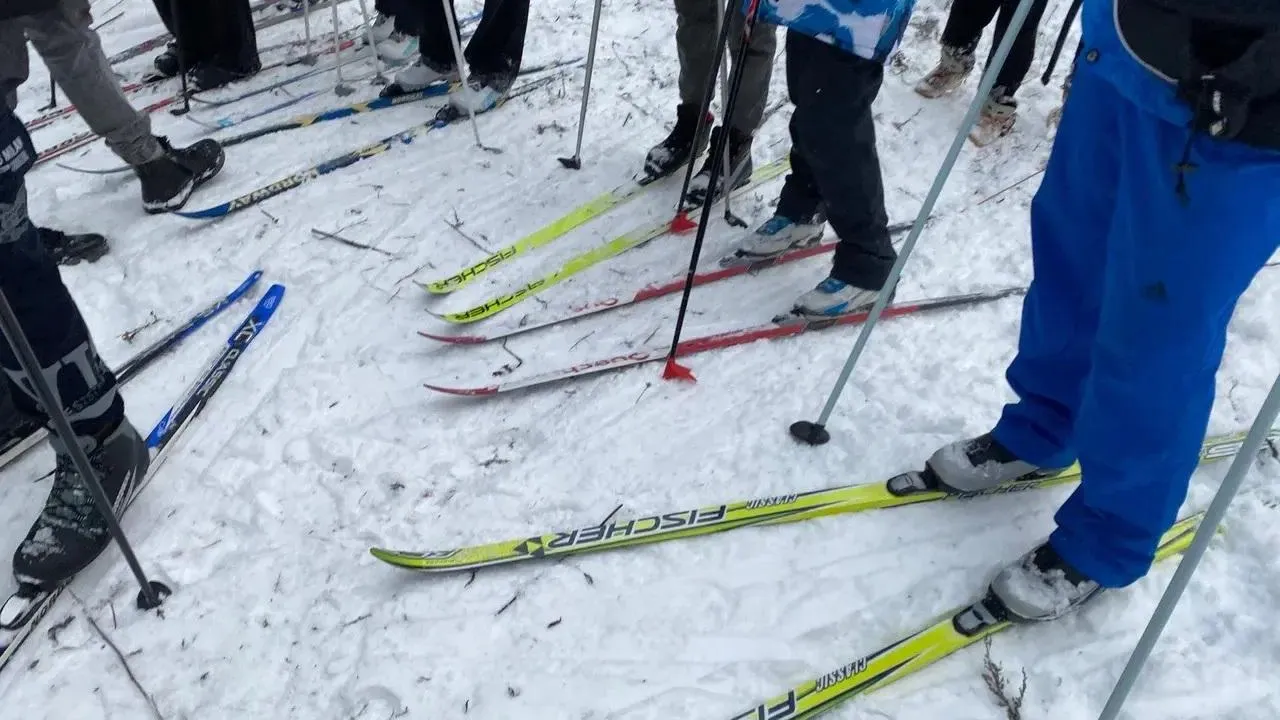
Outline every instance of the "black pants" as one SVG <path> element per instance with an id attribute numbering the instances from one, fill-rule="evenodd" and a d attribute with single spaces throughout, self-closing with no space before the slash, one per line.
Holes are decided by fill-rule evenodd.
<path id="1" fill-rule="evenodd" d="M 59 273 L 28 216 L 24 176 L 37 154 L 20 120 L 4 104 L 0 106 L 0 200 L 0 285 L 32 346 L 43 373 L 66 410 L 77 435 L 101 437 L 119 425 L 124 416 L 123 399 L 117 394 L 115 377 L 97 355 L 86 326 Z M 0 368 L 5 376 L 0 382 L 0 392 L 9 395 L 0 405 L 7 410 L 9 423 L 42 424 L 48 421 L 9 342 L 0 339 Z M 6 428 L 0 428 L 0 446 L 4 439 Z"/>
<path id="2" fill-rule="evenodd" d="M 529 12 L 529 0 L 485 0 L 482 18 L 464 53 L 471 70 L 478 76 L 502 76 L 513 77 L 518 74 L 521 65 Z M 456 65 L 446 17 L 441 0 L 418 0 L 422 13 L 420 43 L 421 54 L 426 64 L 438 70 L 450 69 Z"/>
<path id="3" fill-rule="evenodd" d="M 964 49 L 971 53 L 975 50 L 986 26 L 996 19 L 995 34 L 987 60 L 988 65 L 992 55 L 1001 42 L 1019 4 L 1018 0 L 954 0 L 942 38 L 942 44 Z M 1034 58 L 1039 23 L 1047 5 L 1047 0 L 1032 0 L 1032 5 L 1020 31 L 1015 38 L 1008 57 L 997 78 L 995 85 L 1003 87 L 1008 95 L 1013 95 L 1025 80 Z"/>
<path id="4" fill-rule="evenodd" d="M 259 66 L 256 36 L 249 0 L 153 0 L 158 13 L 169 32 L 177 38 L 187 69 L 203 63 L 227 70 L 247 73 L 256 72 Z M 173 13 L 176 4 L 177 25 Z"/>
<path id="5" fill-rule="evenodd" d="M 788 96 L 795 106 L 790 125 L 792 145 L 790 157 L 791 169 L 781 193 L 777 214 L 803 222 L 822 210 L 840 241 L 834 253 L 832 277 L 863 289 L 881 290 L 897 257 L 889 236 L 880 164 L 877 153 L 872 104 L 882 85 L 883 65 L 853 55 L 800 33 L 788 30 L 786 39 Z"/>

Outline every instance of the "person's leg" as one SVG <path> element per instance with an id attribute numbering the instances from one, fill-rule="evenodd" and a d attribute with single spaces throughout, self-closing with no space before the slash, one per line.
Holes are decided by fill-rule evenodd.
<path id="1" fill-rule="evenodd" d="M 207 22 L 202 31 L 208 47 L 207 54 L 192 69 L 192 84 L 198 90 L 212 89 L 251 76 L 261 68 L 257 48 L 254 21 L 248 0 L 184 0 L 193 10 L 199 9 L 197 16 Z"/>
<path id="2" fill-rule="evenodd" d="M 94 132 L 102 136 L 110 148 L 126 163 L 136 166 L 160 158 L 163 150 L 151 132 L 149 118 L 132 107 L 125 97 L 103 53 L 98 35 L 90 29 L 92 21 L 87 0 L 60 0 L 56 7 L 48 11 L 25 17 L 21 21 L 32 44 L 45 62 L 54 81 L 76 107 L 79 114 Z"/>
<path id="3" fill-rule="evenodd" d="M 1032 4 L 1021 28 L 1015 39 L 1005 62 L 997 76 L 994 88 L 1002 88 L 1005 94 L 1011 97 L 1016 93 L 1025 80 L 1034 59 L 1040 22 L 1049 0 L 1032 0 Z M 1007 31 L 1020 0 L 1001 0 L 991 47 L 987 61 L 989 67 L 991 59 Z"/>
<path id="4" fill-rule="evenodd" d="M 800 70 L 788 76 L 796 108 L 793 114 L 795 134 L 805 149 L 805 156 L 832 229 L 840 239 L 829 278 L 797 302 L 796 309 L 804 314 L 828 315 L 851 311 L 873 299 L 884 284 L 897 256 L 890 239 L 871 107 L 883 80 L 883 66 L 796 32 L 787 33 L 787 67 L 796 62 Z"/>
<path id="5" fill-rule="evenodd" d="M 1185 177 L 1187 201 L 1179 196 L 1177 174 L 1171 171 L 1188 142 L 1187 129 L 1170 124 L 1138 108 L 1112 89 L 1106 102 L 1118 108 L 1121 119 L 1114 133 L 1098 135 L 1099 143 L 1118 147 L 1123 161 L 1116 215 L 1109 241 L 1102 312 L 1074 433 L 1083 475 L 1081 484 L 1058 512 L 1051 544 L 1065 561 L 1103 587 L 1124 587 L 1148 573 L 1161 534 L 1173 523 L 1196 467 L 1215 393 L 1215 377 L 1225 348 L 1227 328 L 1237 301 L 1280 243 L 1280 152 L 1258 150 L 1197 135 L 1193 141 L 1191 157 L 1197 168 Z M 1070 103 L 1094 81 L 1086 64 L 1078 69 L 1063 122 L 1068 122 Z"/>
<path id="6" fill-rule="evenodd" d="M 472 74 L 488 82 L 491 77 L 498 82 L 506 82 L 505 90 L 518 73 L 522 62 L 530 5 L 528 0 L 485 0 L 483 16 L 467 46 L 465 56 Z"/>
<path id="7" fill-rule="evenodd" d="M 744 137 L 752 137 L 759 127 L 768 102 L 769 91 L 777 45 L 777 26 L 758 21 L 754 26 L 742 68 L 743 75 L 733 117 L 725 123 L 734 131 Z M 745 15 L 740 5 L 736 5 L 736 10 L 729 15 L 730 33 L 730 59 L 736 60 L 742 46 Z"/>
<path id="8" fill-rule="evenodd" d="M 40 371 L 67 414 L 76 437 L 65 440 L 52 433 L 50 441 L 58 459 L 53 487 L 42 513 L 14 554 L 13 571 L 20 583 L 47 588 L 55 585 L 90 563 L 111 541 L 105 519 L 98 511 L 82 480 L 71 464 L 63 440 L 78 442 L 85 448 L 108 496 L 119 502 L 148 468 L 146 447 L 126 419 L 115 376 L 98 355 L 85 323 L 27 214 L 24 174 L 34 163 L 35 150 L 21 122 L 6 108 L 0 115 L 0 147 L 10 148 L 0 169 L 0 213 L 7 221 L 0 225 L 0 285 L 34 351 Z M 0 342 L 0 364 L 16 411 L 28 418 L 47 423 L 47 414 L 8 340 Z"/>
<path id="9" fill-rule="evenodd" d="M 427 66 L 442 73 L 448 71 L 456 71 L 456 66 L 451 35 L 441 0 L 418 0 L 422 23 L 422 33 L 420 37 L 420 52 L 423 63 Z M 451 9 L 455 7 L 452 0 L 449 0 Z"/>
<path id="10" fill-rule="evenodd" d="M 924 97 L 935 98 L 958 88 L 975 66 L 975 53 L 985 27 L 994 19 L 1001 5 L 1001 0 L 957 0 L 951 7 L 941 39 L 939 64 L 917 83 L 915 90 Z"/>
<path id="11" fill-rule="evenodd" d="M 0 20 L 0 94 L 10 110 L 17 110 L 17 89 L 27 80 L 29 73 L 29 60 L 26 47 L 26 42 L 21 24 L 15 19 Z"/>

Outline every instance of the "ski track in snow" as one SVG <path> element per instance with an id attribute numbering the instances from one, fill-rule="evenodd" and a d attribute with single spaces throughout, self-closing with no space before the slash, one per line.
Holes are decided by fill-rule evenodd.
<path id="1" fill-rule="evenodd" d="M 561 718 L 577 720 L 726 717 L 912 632 L 937 614 L 971 599 L 995 567 L 1043 537 L 1069 489 L 862 514 L 458 576 L 422 577 L 380 564 L 367 547 L 445 548 L 593 524 L 622 503 L 621 517 L 877 479 L 918 466 L 939 443 L 985 430 L 1011 395 L 1001 376 L 1015 349 L 1021 302 L 1016 297 L 977 307 L 887 321 L 877 330 L 830 424 L 834 440 L 822 450 L 800 448 L 785 435 L 787 423 L 818 412 L 859 328 L 840 329 L 689 357 L 698 385 L 663 383 L 656 364 L 488 399 L 451 398 L 421 388 L 426 380 L 484 384 L 506 364 L 513 378 L 671 337 L 679 294 L 480 347 L 440 347 L 415 332 L 444 326 L 423 311 L 459 311 L 553 269 L 575 252 L 669 213 L 682 178 L 445 298 L 431 298 L 413 283 L 441 278 L 626 180 L 666 131 L 677 99 L 673 9 L 660 0 L 606 6 L 580 172 L 564 171 L 553 158 L 573 153 L 582 68 L 478 120 L 484 140 L 504 153 L 481 153 L 462 122 L 214 223 L 143 215 L 132 175 L 92 176 L 41 166 L 28 177 L 32 217 L 53 228 L 108 232 L 113 251 L 97 263 L 62 270 L 107 360 L 118 363 L 135 351 L 119 335 L 157 316 L 135 342 L 140 347 L 260 267 L 288 289 L 280 310 L 123 522 L 147 568 L 176 588 L 159 617 L 132 609 L 136 587 L 114 548 L 71 586 L 84 607 L 64 596 L 0 679 L 0 703 L 16 717 L 147 718 L 150 711 L 84 617 L 85 607 L 110 635 L 167 718 Z M 1269 612 L 1280 599 L 1277 461 L 1261 458 L 1128 705 L 1127 718 L 1275 718 L 1280 712 L 1274 677 L 1280 646 Z M 1038 82 L 1067 2 L 1051 4 L 1014 135 L 982 151 L 967 145 L 901 282 L 899 300 L 1026 284 L 1031 274 L 1026 213 L 1039 176 L 986 200 L 1042 168 L 1052 141 L 1043 120 L 1057 104 L 1067 58 L 1047 88 Z M 1167 562 L 1135 586 L 1052 626 L 1011 630 L 994 639 L 993 658 L 1029 678 L 1023 718 L 1095 718 L 1175 565 Z M 945 8 L 923 1 L 875 108 L 891 220 L 914 220 L 979 79 L 949 99 L 925 101 L 910 86 L 934 64 Z M 219 202 L 429 118 L 437 99 L 276 135 L 231 148 L 223 174 L 192 198 L 191 210 Z M 1277 371 L 1280 280 L 1272 268 L 1260 274 L 1237 309 L 1209 432 L 1247 427 Z M 981 648 L 970 648 L 885 689 L 839 706 L 830 718 L 1004 718 L 983 685 Z M 825 256 L 694 290 L 685 338 L 771 318 L 825 274 Z M 690 239 L 665 238 L 605 263 L 474 328 L 505 327 L 550 306 L 631 291 L 686 271 Z M 243 300 L 125 388 L 128 415 L 148 430 L 253 305 Z M 591 3 L 557 0 L 532 6 L 525 64 L 586 55 Z M 43 446 L 4 471 L 0 547 L 14 547 L 43 502 L 53 456 Z M 108 55 L 161 31 L 149 2 L 130 0 L 103 35 Z M 757 167 L 786 153 L 788 104 L 762 128 L 754 148 Z M 231 132 L 377 94 L 365 80 L 348 99 L 324 93 Z M 779 179 L 737 200 L 734 209 L 754 227 L 775 203 Z M 48 75 L 35 60 L 18 109 L 29 120 L 48 99 Z M 156 131 L 186 145 L 205 131 L 164 111 L 151 115 Z M 716 218 L 705 237 L 703 269 L 734 247 L 735 233 Z M 1205 508 L 1228 464 L 1199 471 L 1186 507 Z M 273 92 L 226 108 L 193 109 L 209 119 L 267 108 L 287 97 Z M 100 142 L 59 160 L 88 168 L 119 164 Z M 35 131 L 41 149 L 85 128 L 76 117 Z M 313 237 L 313 226 L 382 248 L 390 257 Z M 294 21 L 259 33 L 260 46 L 302 35 Z M 782 34 L 770 101 L 786 98 Z M 133 78 L 148 66 L 152 52 L 116 67 Z M 295 86 L 295 93 L 331 85 L 331 72 Z M 330 29 L 328 10 L 313 19 L 315 38 Z M 358 5 L 340 7 L 344 27 L 357 21 Z M 371 72 L 369 62 L 351 62 L 348 77 Z M 134 95 L 138 107 L 173 89 Z"/>

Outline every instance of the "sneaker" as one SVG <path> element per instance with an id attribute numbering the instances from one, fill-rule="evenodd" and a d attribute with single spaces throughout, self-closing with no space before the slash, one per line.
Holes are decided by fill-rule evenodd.
<path id="1" fill-rule="evenodd" d="M 1021 460 L 993 437 L 990 432 L 975 438 L 954 442 L 939 449 L 928 460 L 920 479 L 928 490 L 940 490 L 954 494 L 974 493 L 989 490 L 1008 483 L 1033 481 L 1056 475 L 1066 468 L 1043 468 Z"/>
<path id="2" fill-rule="evenodd" d="M 793 313 L 806 317 L 817 318 L 832 317 L 870 309 L 875 303 L 880 291 L 859 288 L 829 276 L 812 290 L 800 296 L 794 305 Z"/>
<path id="3" fill-rule="evenodd" d="M 990 590 L 1003 604 L 1013 620 L 1028 622 L 1036 622 L 1054 620 L 1076 609 L 1100 593 L 1102 587 L 1075 569 L 1061 557 L 1049 542 L 1045 542 L 999 572 L 990 585 Z"/>
<path id="4" fill-rule="evenodd" d="M 644 171 L 650 180 L 667 177 L 705 151 L 709 140 L 709 129 L 715 118 L 708 113 L 701 138 L 695 138 L 698 122 L 698 105 L 679 105 L 676 111 L 677 118 L 675 126 L 664 140 L 650 149 L 646 157 Z"/>
<path id="5" fill-rule="evenodd" d="M 145 212 L 154 214 L 178 209 L 184 206 L 194 190 L 216 175 L 222 168 L 225 158 L 224 151 L 214 139 L 203 139 L 185 148 L 174 148 L 165 137 L 156 137 L 163 150 L 161 157 L 133 168 L 140 181 Z"/>
<path id="6" fill-rule="evenodd" d="M 728 132 L 729 169 L 728 174 L 732 188 L 737 189 L 749 184 L 753 169 L 751 154 L 752 137 L 732 128 Z M 699 206 L 706 202 L 709 192 L 713 158 L 718 157 L 723 127 L 715 127 L 710 134 L 710 147 L 707 158 L 699 172 L 691 179 L 687 198 L 693 206 Z M 711 193 L 713 200 L 718 199 L 726 185 L 724 169 L 722 166 L 715 193 Z M 723 158 L 719 158 L 717 162 L 724 163 Z"/>
<path id="7" fill-rule="evenodd" d="M 970 139 L 977 147 L 985 147 L 1001 137 L 1008 135 L 1015 125 L 1017 117 L 1017 104 L 1012 95 L 1008 94 L 1003 86 L 996 86 L 984 106 L 979 119 L 969 134 Z"/>
<path id="8" fill-rule="evenodd" d="M 101 513 L 85 483 L 55 434 L 49 438 L 56 451 L 56 466 L 52 487 L 43 510 L 13 555 L 13 573 L 19 583 L 47 590 L 58 586 L 89 565 L 109 545 L 111 538 L 106 517 Z M 145 443 L 126 419 L 88 451 L 89 460 L 117 514 L 121 511 L 148 470 L 150 459 Z"/>
<path id="9" fill-rule="evenodd" d="M 958 47 L 942 45 L 939 64 L 915 85 L 915 92 L 927 98 L 934 99 L 953 91 L 961 86 L 975 65 L 976 43 L 968 46 Z"/>
<path id="10" fill-rule="evenodd" d="M 82 261 L 95 262 L 108 252 L 108 243 L 104 236 L 97 234 L 78 234 L 72 235 L 49 228 L 37 228 L 41 243 L 59 265 L 75 265 Z"/>
<path id="11" fill-rule="evenodd" d="M 507 73 L 483 75 L 473 73 L 465 87 L 461 87 L 449 94 L 449 104 L 459 115 L 482 114 L 497 107 L 505 98 L 514 80 L 514 74 Z"/>
<path id="12" fill-rule="evenodd" d="M 735 253 L 722 259 L 721 265 L 727 267 L 731 265 L 753 263 L 775 258 L 793 249 L 809 246 L 820 240 L 823 236 L 826 218 L 824 214 L 818 213 L 800 223 L 780 215 L 775 215 L 758 227 Z"/>

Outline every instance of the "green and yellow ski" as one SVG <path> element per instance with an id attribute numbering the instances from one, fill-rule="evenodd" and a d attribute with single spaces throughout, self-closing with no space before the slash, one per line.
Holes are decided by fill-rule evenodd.
<path id="1" fill-rule="evenodd" d="M 533 281 L 510 293 L 497 296 L 467 310 L 434 316 L 453 323 L 469 323 L 491 317 L 546 289 L 555 285 L 605 260 L 615 257 L 674 231 L 671 220 L 665 220 L 634 229 L 607 242 L 572 258 L 555 271 Z M 789 168 L 789 159 L 782 159 L 761 167 L 754 172 L 749 183 L 733 191 L 735 195 L 747 192 L 785 173 Z M 697 220 L 689 217 L 690 229 L 697 229 Z"/>
<path id="2" fill-rule="evenodd" d="M 813 717 L 833 709 L 836 705 L 853 697 L 881 688 L 956 652 L 1014 625 L 1002 603 L 988 592 L 981 600 L 954 610 L 927 627 L 868 656 L 857 659 L 823 675 L 792 688 L 787 692 L 735 716 L 730 720 L 796 720 Z M 1185 551 L 1190 544 L 1203 518 L 1202 512 L 1179 521 L 1163 535 L 1155 559 L 1161 561 Z"/>
<path id="3" fill-rule="evenodd" d="M 831 515 L 897 507 L 936 501 L 962 499 L 1005 494 L 1066 484 L 1079 479 L 1080 469 L 1078 463 L 1056 475 L 1006 484 L 983 491 L 958 495 L 935 491 L 921 491 L 899 496 L 888 489 L 890 481 L 873 484 L 851 485 L 652 515 L 628 521 L 609 521 L 593 526 L 488 544 L 443 550 L 415 552 L 374 547 L 369 551 L 377 558 L 394 566 L 429 573 L 448 573 L 531 560 L 568 556 L 714 534 L 744 527 L 789 523 Z M 1201 447 L 1201 464 L 1234 456 L 1239 450 L 1247 433 L 1210 436 Z M 1280 427 L 1268 434 L 1271 441 L 1280 440 Z"/>
<path id="4" fill-rule="evenodd" d="M 655 179 L 648 176 L 640 176 L 583 204 L 551 223 L 444 279 L 419 284 L 427 291 L 434 294 L 447 294 L 463 288 L 484 273 L 517 256 L 546 245 L 584 224 L 633 200 L 671 176 Z"/>

